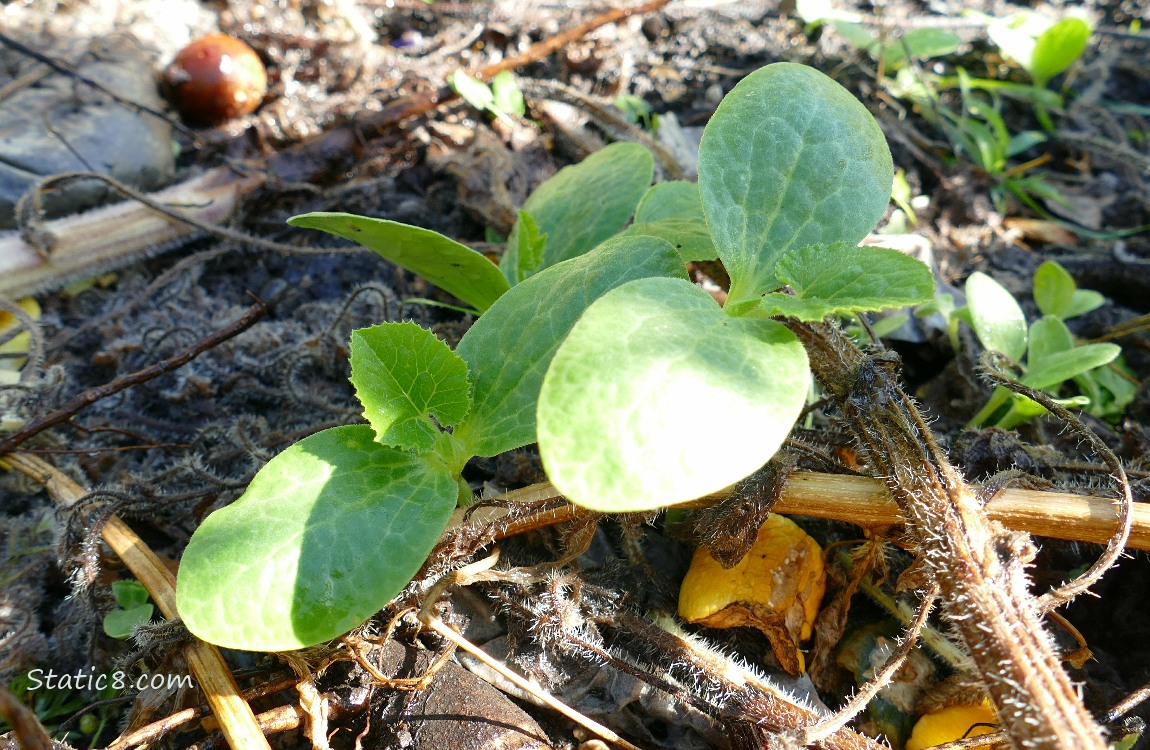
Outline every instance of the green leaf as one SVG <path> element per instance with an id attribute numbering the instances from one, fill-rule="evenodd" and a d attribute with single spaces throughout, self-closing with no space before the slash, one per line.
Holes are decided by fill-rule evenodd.
<path id="1" fill-rule="evenodd" d="M 546 233 L 541 233 L 536 223 L 529 213 L 521 209 L 518 213 L 518 230 L 514 235 L 517 242 L 515 254 L 518 265 L 516 271 L 517 279 L 525 278 L 542 264 L 542 252 L 547 239 Z"/>
<path id="2" fill-rule="evenodd" d="M 321 230 L 360 244 L 395 264 L 422 276 L 432 283 L 481 311 L 485 310 L 510 287 L 497 267 L 481 254 L 436 232 L 396 222 L 336 212 L 313 212 L 288 219 L 290 225 Z"/>
<path id="3" fill-rule="evenodd" d="M 1064 318 L 1071 305 L 1077 287 L 1075 281 L 1065 269 L 1056 262 L 1048 260 L 1042 263 L 1034 273 L 1033 290 L 1035 302 L 1043 314 Z"/>
<path id="4" fill-rule="evenodd" d="M 795 294 L 770 293 L 764 299 L 759 310 L 769 315 L 784 315 L 810 321 L 821 320 L 828 315 L 910 306 L 930 301 L 934 294 L 934 282 L 929 268 L 919 261 L 896 250 L 878 247 L 854 247 L 841 242 L 830 245 L 814 245 L 790 250 L 779 259 L 776 272 L 779 280 L 791 286 Z"/>
<path id="5" fill-rule="evenodd" d="M 495 96 L 491 88 L 484 82 L 467 74 L 461 70 L 455 70 L 449 80 L 449 84 L 456 93 L 474 108 L 485 111 L 491 108 L 495 102 Z"/>
<path id="6" fill-rule="evenodd" d="M 962 44 L 961 39 L 951 32 L 937 28 L 923 28 L 908 30 L 900 39 L 889 44 L 896 52 L 893 62 L 902 61 L 908 51 L 911 57 L 920 59 L 940 57 L 950 55 L 956 52 Z"/>
<path id="7" fill-rule="evenodd" d="M 986 349 L 1002 353 L 1016 361 L 1020 361 L 1027 348 L 1027 326 L 1024 313 L 1013 296 L 992 278 L 981 272 L 975 272 L 968 279 L 965 286 L 972 327 L 980 341 Z"/>
<path id="8" fill-rule="evenodd" d="M 423 452 L 432 450 L 440 431 L 432 417 L 442 426 L 453 426 L 465 417 L 470 407 L 467 364 L 431 332 L 412 322 L 383 324 L 354 331 L 351 336 L 351 381 L 364 408 L 364 415 L 375 432 L 377 441 L 386 445 Z"/>
<path id="9" fill-rule="evenodd" d="M 596 152 L 580 163 L 564 168 L 537 188 L 521 207 L 535 219 L 539 231 L 548 236 L 541 266 L 530 270 L 535 272 L 564 260 L 582 255 L 621 230 L 635 211 L 636 206 L 651 182 L 654 166 L 653 157 L 645 147 L 632 143 L 614 143 Z M 514 284 L 531 274 L 519 275 L 520 263 L 517 256 L 519 223 L 512 230 L 500 265 L 509 280 Z"/>
<path id="10" fill-rule="evenodd" d="M 1110 343 L 1085 344 L 1068 351 L 1052 353 L 1040 362 L 1029 368 L 1026 374 L 1021 379 L 1021 383 L 1037 389 L 1046 389 L 1060 384 L 1090 370 L 1113 361 L 1121 352 L 1120 346 Z"/>
<path id="11" fill-rule="evenodd" d="M 613 238 L 586 254 L 551 267 L 517 285 L 470 328 L 456 349 L 473 375 L 472 412 L 453 434 L 474 455 L 491 456 L 535 441 L 535 409 L 542 380 L 556 349 L 588 306 L 612 288 L 632 280 L 653 276 L 686 277 L 681 259 L 670 244 L 658 238 L 638 236 Z"/>
<path id="12" fill-rule="evenodd" d="M 707 293 L 683 279 L 649 278 L 628 283 L 604 295 L 587 310 L 554 356 L 539 398 L 538 421 L 540 451 L 551 482 L 574 503 L 608 513 L 638 511 L 691 500 L 731 484 L 759 468 L 778 450 L 804 405 L 810 380 L 805 351 L 788 329 L 770 320 L 728 316 Z"/>
<path id="13" fill-rule="evenodd" d="M 113 610 L 104 616 L 103 623 L 103 629 L 106 635 L 115 639 L 124 640 L 130 637 L 133 631 L 137 626 L 150 622 L 154 613 L 154 606 L 145 603 L 134 607 Z"/>
<path id="14" fill-rule="evenodd" d="M 122 580 L 111 583 L 111 589 L 114 597 L 120 607 L 124 609 L 131 609 L 146 604 L 149 597 L 147 590 L 143 584 L 135 580 Z"/>
<path id="15" fill-rule="evenodd" d="M 712 260 L 717 259 L 717 253 L 704 220 L 700 217 L 696 219 L 663 218 L 655 221 L 633 224 L 621 233 L 622 236 L 649 236 L 662 238 L 673 244 L 684 262 Z"/>
<path id="16" fill-rule="evenodd" d="M 509 71 L 502 71 L 494 76 L 491 81 L 491 90 L 493 99 L 492 108 L 500 113 L 524 116 L 526 109 L 523 93 L 519 87 L 513 74 Z"/>
<path id="17" fill-rule="evenodd" d="M 326 429 L 292 445 L 261 469 L 240 499 L 208 516 L 191 539 L 180 564 L 176 603 L 186 626 L 198 637 L 221 646 L 254 651 L 277 651 L 302 648 L 337 637 L 368 619 L 404 588 L 423 563 L 450 518 L 460 492 L 455 478 L 439 461 L 379 445 L 367 424 Z"/>
<path id="18" fill-rule="evenodd" d="M 1084 314 L 1100 307 L 1105 304 L 1106 300 L 1105 296 L 1099 292 L 1092 290 L 1082 290 L 1080 289 L 1075 291 L 1069 307 L 1063 316 L 1065 320 L 1071 318 Z"/>
<path id="19" fill-rule="evenodd" d="M 651 185 L 644 194 L 635 210 L 634 220 L 636 224 L 654 222 L 666 219 L 693 220 L 705 221 L 699 187 L 696 183 L 684 181 L 667 181 Z"/>
<path id="20" fill-rule="evenodd" d="M 1062 320 L 1052 315 L 1047 315 L 1032 324 L 1029 329 L 1027 363 L 1028 368 L 1039 366 L 1052 355 L 1073 349 L 1074 345 L 1072 335 Z"/>
<path id="21" fill-rule="evenodd" d="M 1060 20 L 1044 31 L 1036 40 L 1028 68 L 1037 85 L 1044 86 L 1050 79 L 1064 71 L 1082 56 L 1092 32 L 1091 26 L 1081 18 L 1068 17 Z"/>
<path id="22" fill-rule="evenodd" d="M 810 67 L 776 62 L 744 78 L 721 103 L 704 131 L 699 154 L 700 187 L 706 217 L 717 249 L 733 281 L 729 299 L 734 303 L 754 298 L 779 286 L 773 271 L 777 260 L 787 249 L 842 241 L 856 246 L 882 217 L 889 200 L 893 178 L 891 155 L 879 126 L 864 106 L 839 84 Z"/>

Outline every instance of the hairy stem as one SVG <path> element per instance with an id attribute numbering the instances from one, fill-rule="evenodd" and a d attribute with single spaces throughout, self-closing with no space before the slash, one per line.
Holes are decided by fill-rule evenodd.
<path id="1" fill-rule="evenodd" d="M 1029 592 L 1024 568 L 1030 556 L 1029 538 L 992 525 L 975 495 L 946 459 L 913 401 L 898 386 L 895 360 L 866 356 L 835 327 L 792 322 L 788 325 L 806 346 L 814 374 L 840 406 L 873 470 L 884 480 L 917 543 L 917 559 L 940 588 L 943 612 L 972 654 L 1004 728 L 1016 748 L 1104 750 L 1107 746 L 1096 723 L 1082 705 L 1043 626 L 1035 598 Z"/>

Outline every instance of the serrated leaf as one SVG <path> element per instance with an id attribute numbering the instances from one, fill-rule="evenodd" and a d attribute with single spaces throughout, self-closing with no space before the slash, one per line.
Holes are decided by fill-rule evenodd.
<path id="1" fill-rule="evenodd" d="M 1052 78 L 1069 68 L 1084 52 L 1092 32 L 1091 26 L 1081 18 L 1068 17 L 1060 20 L 1044 31 L 1036 40 L 1029 64 L 1027 68 L 1039 86 L 1043 86 Z"/>
<path id="2" fill-rule="evenodd" d="M 313 212 L 288 219 L 290 225 L 320 230 L 351 240 L 373 251 L 395 264 L 422 276 L 432 283 L 481 311 L 485 310 L 510 287 L 497 266 L 483 255 L 434 231 L 382 219 L 376 219 L 338 212 Z"/>
<path id="3" fill-rule="evenodd" d="M 665 239 L 673 245 L 679 253 L 683 262 L 713 260 L 717 258 L 717 252 L 703 218 L 688 219 L 664 218 L 654 221 L 633 224 L 621 233 L 622 236 L 650 236 Z"/>
<path id="4" fill-rule="evenodd" d="M 1002 353 L 1016 361 L 1020 361 L 1027 348 L 1027 326 L 1025 316 L 1013 295 L 989 276 L 981 272 L 975 272 L 968 279 L 965 286 L 972 327 L 977 337 L 986 349 Z"/>
<path id="5" fill-rule="evenodd" d="M 841 242 L 830 245 L 810 246 L 790 250 L 779 259 L 776 272 L 779 280 L 791 286 L 795 296 L 778 293 L 767 294 L 760 308 L 767 315 L 784 315 L 810 321 L 820 320 L 829 315 L 878 310 L 920 304 L 933 299 L 934 284 L 930 269 L 919 261 L 896 250 L 872 246 L 854 247 Z"/>
<path id="6" fill-rule="evenodd" d="M 1029 369 L 1021 379 L 1024 384 L 1037 389 L 1045 389 L 1062 383 L 1090 370 L 1113 361 L 1121 353 L 1121 347 L 1115 344 L 1104 343 L 1082 345 L 1067 351 L 1051 353 Z"/>
<path id="7" fill-rule="evenodd" d="M 728 316 L 707 293 L 683 279 L 647 278 L 617 287 L 589 307 L 556 353 L 543 384 L 538 411 L 539 445 L 548 477 L 570 501 L 598 511 L 623 512 L 646 510 L 690 500 L 722 488 L 757 470 L 781 445 L 804 405 L 810 380 L 805 350 L 785 327 L 770 320 Z"/>
<path id="8" fill-rule="evenodd" d="M 470 407 L 467 364 L 431 332 L 412 322 L 383 324 L 354 331 L 351 336 L 351 381 L 364 408 L 364 416 L 375 432 L 377 441 L 385 445 L 425 452 L 432 450 L 440 432 L 432 417 L 442 426 L 453 426 L 465 417 Z"/>
<path id="9" fill-rule="evenodd" d="M 1064 319 L 1073 299 L 1077 284 L 1067 271 L 1058 263 L 1051 261 L 1044 261 L 1034 273 L 1033 288 L 1034 299 L 1041 312 L 1045 315 L 1052 315 Z"/>
<path id="10" fill-rule="evenodd" d="M 894 167 L 882 132 L 866 108 L 846 90 L 822 73 L 798 64 L 778 63 L 767 66 L 744 78 L 721 103 L 705 129 L 699 152 L 699 182 L 706 217 L 714 242 L 732 280 L 731 303 L 746 301 L 776 288 L 775 262 L 789 248 L 840 242 L 857 245 L 883 215 L 890 198 Z"/>
<path id="11" fill-rule="evenodd" d="M 541 232 L 548 236 L 541 264 L 534 272 L 585 253 L 621 230 L 631 216 L 653 177 L 654 162 L 651 153 L 641 145 L 630 143 L 614 143 L 596 152 L 580 163 L 564 168 L 537 188 L 521 208 L 532 216 Z M 518 223 L 512 230 L 500 265 L 509 281 L 516 283 L 526 277 L 517 275 L 520 265 L 517 255 Z"/>
<path id="12" fill-rule="evenodd" d="M 556 349 L 589 304 L 614 287 L 636 279 L 654 276 L 686 276 L 682 262 L 671 244 L 652 236 L 614 237 L 591 252 L 548 268 L 514 287 L 468 330 L 455 351 L 466 361 L 473 377 L 472 412 L 453 434 L 474 455 L 491 456 L 535 441 L 535 409 L 541 382 Z"/>
<path id="13" fill-rule="evenodd" d="M 637 224 L 654 222 L 666 219 L 690 220 L 695 219 L 705 223 L 700 192 L 697 183 L 683 181 L 666 181 L 649 186 L 635 210 L 634 222 Z"/>
<path id="14" fill-rule="evenodd" d="M 254 651 L 277 651 L 302 648 L 337 637 L 365 621 L 401 591 L 419 569 L 447 523 L 459 497 L 458 483 L 438 461 L 379 445 L 367 424 L 327 429 L 295 443 L 261 469 L 243 495 L 232 504 L 211 514 L 193 535 L 180 564 L 176 601 L 185 625 L 198 637 L 221 646 Z"/>
<path id="15" fill-rule="evenodd" d="M 516 256 L 518 264 L 517 278 L 523 279 L 542 264 L 542 251 L 547 239 L 547 235 L 541 232 L 531 215 L 523 210 L 518 210 L 518 230 L 516 234 L 517 245 L 516 250 Z"/>

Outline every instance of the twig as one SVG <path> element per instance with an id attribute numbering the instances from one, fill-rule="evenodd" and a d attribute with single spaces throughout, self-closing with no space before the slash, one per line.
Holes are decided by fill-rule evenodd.
<path id="1" fill-rule="evenodd" d="M 988 517 L 1011 529 L 1046 537 L 1105 544 L 1119 525 L 1112 501 L 1088 496 L 1038 490 L 1006 489 L 990 500 L 985 508 Z M 796 472 L 788 477 L 775 511 L 851 522 L 859 526 L 876 528 L 905 523 L 905 519 L 882 483 L 873 478 L 812 472 Z M 509 505 L 542 504 L 546 506 L 537 513 L 517 521 L 500 531 L 498 539 L 572 520 L 587 512 L 569 504 L 548 504 L 562 499 L 562 495 L 547 481 L 506 493 L 497 499 Z M 1150 551 L 1150 505 L 1136 504 L 1131 507 L 1132 525 L 1128 548 Z M 495 522 L 508 511 L 503 505 L 476 508 L 468 522 Z M 727 497 L 724 491 L 692 503 L 694 507 L 714 504 Z M 453 527 L 463 523 L 465 515 L 461 511 L 453 521 Z"/>
<path id="2" fill-rule="evenodd" d="M 218 648 L 197 639 L 185 648 L 185 658 L 233 750 L 254 750 L 270 748 L 249 705 L 244 699 Z M 117 516 L 112 515 L 101 530 L 103 538 L 145 588 L 166 618 L 178 619 L 175 590 L 175 576 L 137 534 Z M 69 507 L 81 501 L 87 494 L 85 490 L 65 474 L 41 459 L 26 454 L 12 453 L 0 459 L 4 464 L 23 473 L 43 485 L 60 506 Z"/>
<path id="3" fill-rule="evenodd" d="M 44 430 L 68 420 L 80 411 L 94 403 L 126 389 L 145 382 L 185 364 L 210 349 L 248 329 L 266 313 L 266 307 L 262 302 L 258 302 L 240 318 L 196 343 L 187 349 L 169 358 L 138 371 L 121 376 L 108 383 L 85 390 L 48 415 L 32 420 L 20 429 L 0 439 L 0 455 L 9 453 L 30 438 Z"/>

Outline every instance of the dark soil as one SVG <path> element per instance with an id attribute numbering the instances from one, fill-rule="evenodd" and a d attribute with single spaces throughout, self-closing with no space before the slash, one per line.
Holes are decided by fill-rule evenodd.
<path id="1" fill-rule="evenodd" d="M 15 474 L 0 476 L 0 682 L 38 667 L 68 673 L 132 669 L 149 673 L 179 673 L 183 632 L 160 628 L 127 643 L 104 637 L 99 623 L 113 604 L 108 584 L 131 575 L 99 542 L 100 522 L 113 512 L 126 519 L 157 553 L 177 561 L 192 531 L 209 512 L 237 498 L 258 467 L 293 441 L 324 427 L 359 421 L 359 408 L 347 379 L 349 331 L 384 320 L 414 319 L 454 341 L 470 321 L 448 310 L 403 301 L 415 297 L 452 301 L 421 280 L 361 250 L 324 255 L 274 253 L 204 235 L 117 272 L 113 280 L 80 291 L 41 294 L 44 355 L 24 388 L 0 391 L 5 414 L 27 419 L 48 413 L 78 392 L 168 357 L 237 317 L 257 295 L 271 306 L 264 321 L 184 367 L 98 403 L 26 445 L 93 490 L 90 503 L 74 513 L 56 512 L 43 490 Z M 563 51 L 519 70 L 522 78 L 561 82 L 601 103 L 630 92 L 688 127 L 702 126 L 721 98 L 747 73 L 775 61 L 815 65 L 854 92 L 879 118 L 913 193 L 930 199 L 912 230 L 931 241 L 940 281 L 958 288 L 975 269 L 989 272 L 1035 311 L 1029 293 L 1033 271 L 1044 258 L 1058 259 L 1083 286 L 1106 294 L 1107 305 L 1076 322 L 1075 334 L 1089 339 L 1150 311 L 1150 234 L 1129 231 L 1149 224 L 1150 36 L 1126 33 L 1138 3 L 1066 3 L 1092 15 L 1099 28 L 1082 62 L 1051 85 L 1067 87 L 1068 104 L 1049 143 L 1017 159 L 1051 157 L 1032 171 L 1072 190 L 1081 210 L 1097 209 L 1098 225 L 1047 243 L 1011 219 L 1049 219 L 1014 201 L 995 208 L 995 178 L 954 155 L 944 132 L 876 83 L 876 62 L 852 48 L 830 28 L 812 30 L 776 3 L 681 3 L 598 30 Z M 302 2 L 303 11 L 283 14 L 264 0 L 240 0 L 207 9 L 222 29 L 247 38 L 270 65 L 272 88 L 261 112 L 226 128 L 181 138 L 180 171 L 232 161 L 254 165 L 402 95 L 434 90 L 452 69 L 489 64 L 596 13 L 593 8 L 563 11 L 526 3 L 365 3 L 377 43 L 350 42 L 326 13 L 337 4 Z M 480 585 L 447 600 L 448 612 L 473 622 L 467 634 L 544 684 L 555 694 L 644 748 L 749 747 L 727 727 L 633 676 L 557 648 L 536 632 L 548 606 L 573 608 L 594 619 L 607 642 L 662 675 L 668 667 L 612 629 L 610 612 L 670 609 L 691 550 L 654 519 L 605 521 L 580 564 L 522 585 Z M 511 131 L 457 102 L 363 138 L 340 169 L 311 170 L 311 185 L 271 183 L 249 198 L 233 227 L 260 237 L 297 245 L 340 245 L 285 226 L 288 216 L 314 210 L 343 210 L 420 225 L 469 243 L 483 243 L 487 226 L 506 228 L 506 211 L 558 167 L 582 157 L 578 139 L 552 125 L 530 98 L 532 123 Z M 502 740 L 574 748 L 584 737 L 568 721 L 517 696 L 507 698 L 456 665 L 421 698 L 371 686 L 365 673 L 345 661 L 318 682 L 335 700 L 332 746 L 403 747 L 479 748 Z M 1066 470 L 1094 458 L 1053 421 L 1026 425 L 1013 435 L 961 431 L 989 394 L 973 373 L 973 340 L 957 357 L 938 333 L 917 342 L 896 342 L 911 387 L 972 482 L 1015 467 L 1071 490 L 1104 491 L 1099 475 Z M 1150 681 L 1150 557 L 1134 551 L 1095 590 L 1063 611 L 1095 656 L 1074 674 L 1096 716 Z M 954 29 L 968 43 L 938 64 L 1025 80 L 947 0 L 898 0 L 855 6 L 874 34 L 933 24 Z M 201 700 L 194 690 L 134 697 L 94 710 L 111 721 L 97 737 L 69 736 L 75 745 L 105 746 L 126 722 L 140 726 Z M 1119 423 L 1089 422 L 1143 482 L 1150 402 L 1145 387 Z M 542 479 L 536 456 L 528 450 L 470 465 L 467 476 L 476 492 L 510 489 Z M 1091 545 L 1043 540 L 1033 571 L 1036 592 L 1046 590 L 1091 562 L 1101 550 Z M 560 559 L 569 534 L 545 531 L 505 542 L 502 565 L 526 567 Z M 706 635 L 764 671 L 775 669 L 769 647 L 758 633 L 706 631 Z M 244 688 L 288 675 L 285 663 L 267 655 L 230 654 Z M 834 708 L 854 686 L 833 669 L 796 685 Z M 46 19 L 8 32 L 62 56 L 71 41 Z M 442 643 L 426 635 L 388 662 L 412 677 Z M 1150 338 L 1139 332 L 1119 340 L 1137 379 L 1150 377 Z M 824 544 L 859 537 L 849 524 L 813 521 L 803 525 Z M 1003 111 L 1011 132 L 1038 128 L 1031 109 L 1010 104 Z M 627 135 L 593 120 L 581 134 L 602 141 Z M 211 734 L 197 728 L 160 741 L 184 748 Z M 860 596 L 851 616 L 861 625 L 882 615 Z M 257 711 L 300 699 L 289 689 L 262 700 Z M 814 439 L 838 447 L 832 413 Z M 276 735 L 275 746 L 308 746 L 301 732 Z M 976 9 L 1001 16 L 1015 7 L 986 1 Z M 80 690 L 80 707 L 108 697 Z M 44 719 L 55 727 L 74 709 Z"/>

